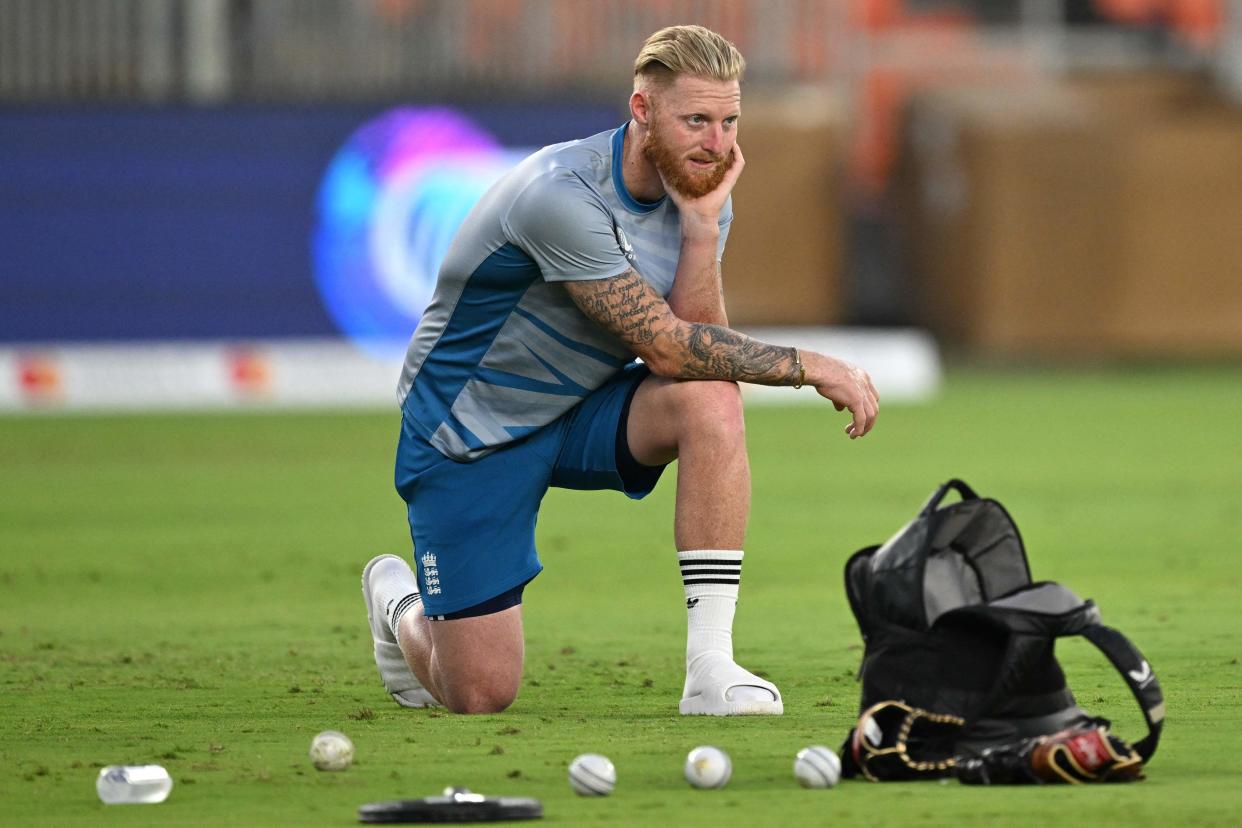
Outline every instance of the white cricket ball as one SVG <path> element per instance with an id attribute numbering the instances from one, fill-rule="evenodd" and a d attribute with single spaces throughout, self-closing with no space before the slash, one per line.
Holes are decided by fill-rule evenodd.
<path id="1" fill-rule="evenodd" d="M 318 733 L 312 740 L 309 751 L 309 757 L 316 768 L 322 771 L 342 771 L 350 767 L 353 761 L 355 749 L 351 740 L 344 734 L 337 731 L 330 730 Z"/>
<path id="2" fill-rule="evenodd" d="M 795 777 L 804 788 L 822 789 L 834 787 L 840 779 L 841 767 L 840 759 L 834 751 L 822 745 L 815 745 L 800 750 L 796 755 L 793 767 Z"/>
<path id="3" fill-rule="evenodd" d="M 689 752 L 684 765 L 684 774 L 687 781 L 694 787 L 704 789 L 715 789 L 724 787 L 730 779 L 732 771 L 732 764 L 728 755 L 720 749 L 712 746 L 700 746 Z"/>
<path id="4" fill-rule="evenodd" d="M 606 757 L 600 754 L 588 753 L 577 756 L 569 765 L 568 777 L 571 788 L 580 796 L 607 796 L 614 790 L 617 776 L 613 763 Z"/>

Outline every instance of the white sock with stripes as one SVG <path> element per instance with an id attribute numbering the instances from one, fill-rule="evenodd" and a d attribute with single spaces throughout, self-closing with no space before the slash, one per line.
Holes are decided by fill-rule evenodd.
<path id="1" fill-rule="evenodd" d="M 385 687 L 397 703 L 407 707 L 439 706 L 439 702 L 421 684 L 406 660 L 398 642 L 397 631 L 404 616 L 422 604 L 414 574 L 408 562 L 394 555 L 383 555 L 372 561 L 368 566 L 365 578 L 376 664 Z"/>
<path id="2" fill-rule="evenodd" d="M 406 561 L 393 556 L 379 562 L 372 574 L 372 590 L 378 600 L 378 607 L 383 611 L 387 628 L 392 632 L 392 642 L 396 642 L 397 630 L 402 616 L 421 602 L 421 598 L 413 572 Z"/>
<path id="3" fill-rule="evenodd" d="M 732 628 L 739 589 L 743 552 L 739 550 L 699 550 L 678 553 L 685 594 L 688 620 L 686 657 L 688 666 L 705 653 L 720 653 L 729 659 L 733 659 Z"/>
<path id="4" fill-rule="evenodd" d="M 777 693 L 757 683 L 759 679 L 736 665 L 733 659 L 732 629 L 738 595 L 743 554 L 742 550 L 696 550 L 679 553 L 679 561 L 687 603 L 687 677 L 683 697 L 709 692 L 714 685 L 728 702 L 768 702 L 777 700 Z"/>

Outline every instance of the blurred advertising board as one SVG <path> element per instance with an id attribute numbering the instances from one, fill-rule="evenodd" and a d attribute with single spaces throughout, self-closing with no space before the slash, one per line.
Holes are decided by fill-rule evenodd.
<path id="1" fill-rule="evenodd" d="M 0 343 L 122 341 L 334 336 L 354 325 L 371 325 L 361 333 L 375 334 L 381 312 L 358 304 L 386 290 L 407 338 L 419 316 L 418 291 L 427 280 L 427 265 L 492 174 L 497 176 L 513 152 L 618 126 L 622 117 L 611 107 L 519 107 L 454 108 L 409 106 L 375 110 L 255 109 L 8 110 L 0 113 L 0 284 Z M 389 270 L 408 265 L 417 289 L 404 288 Z"/>
<path id="2" fill-rule="evenodd" d="M 404 348 L 432 292 L 439 262 L 466 213 L 490 184 L 533 148 L 614 128 L 624 119 L 614 107 L 513 105 L 465 107 L 407 105 L 372 109 L 18 109 L 0 112 L 0 402 L 0 410 L 163 409 L 247 406 L 392 405 Z M 801 298 L 788 306 L 805 317 L 752 313 L 755 324 L 829 322 L 832 249 L 809 245 L 781 267 Z M 767 279 L 773 262 L 755 253 L 771 244 L 741 232 L 727 257 L 742 264 L 732 278 L 742 308 L 759 306 L 743 279 Z M 933 374 L 894 377 L 894 393 L 925 388 Z M 756 175 L 749 200 L 764 205 L 763 176 Z M 894 339 L 926 353 L 930 340 L 900 336 Z M 866 352 L 878 342 L 870 333 L 855 343 Z M 812 202 L 826 187 L 801 196 Z"/>

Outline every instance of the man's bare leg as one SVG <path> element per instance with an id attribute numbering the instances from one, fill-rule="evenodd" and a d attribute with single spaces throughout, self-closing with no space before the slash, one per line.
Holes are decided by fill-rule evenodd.
<path id="1" fill-rule="evenodd" d="M 739 667 L 733 660 L 732 629 L 750 501 L 750 477 L 740 393 L 735 383 L 711 381 L 680 381 L 652 376 L 643 381 L 631 404 L 627 433 L 631 453 L 640 464 L 657 465 L 678 459 L 678 480 L 674 534 L 687 597 L 688 625 L 687 650 L 687 679 L 681 707 L 682 713 L 741 714 L 780 714 L 784 706 L 776 687 Z"/>
<path id="2" fill-rule="evenodd" d="M 627 435 L 632 455 L 644 465 L 661 465 L 678 459 L 678 473 L 674 533 L 677 550 L 743 549 L 751 499 L 750 476 L 740 395 L 736 384 L 727 382 L 671 380 L 652 376 L 643 381 L 631 404 Z"/>
<path id="3" fill-rule="evenodd" d="M 385 687 L 399 704 L 411 707 L 443 705 L 458 713 L 493 713 L 505 709 L 517 695 L 524 655 L 521 605 L 486 615 L 450 620 L 427 620 L 412 570 L 403 559 L 387 554 L 371 561 L 363 572 L 363 588 L 374 644 L 376 662 Z"/>
<path id="4" fill-rule="evenodd" d="M 397 630 L 397 639 L 408 664 L 422 685 L 450 710 L 460 713 L 495 713 L 506 709 L 516 697 L 520 684 L 524 658 L 524 643 L 521 604 L 492 614 L 452 620 L 431 621 L 426 618 L 421 607 L 403 616 Z"/>

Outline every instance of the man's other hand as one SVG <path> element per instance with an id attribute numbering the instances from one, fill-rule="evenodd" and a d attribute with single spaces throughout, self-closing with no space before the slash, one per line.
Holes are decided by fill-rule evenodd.
<path id="1" fill-rule="evenodd" d="M 820 395 L 831 401 L 838 411 L 849 409 L 853 420 L 844 430 L 851 440 L 866 435 L 873 427 L 878 416 L 879 395 L 867 372 L 849 362 L 813 352 L 803 352 L 804 366 L 806 370 L 806 384 L 812 385 Z"/>
<path id="2" fill-rule="evenodd" d="M 715 189 L 699 198 L 690 198 L 669 185 L 661 176 L 666 191 L 681 215 L 681 224 L 683 237 L 689 237 L 700 231 L 713 238 L 719 232 L 717 223 L 722 210 L 745 165 L 745 161 L 739 145 L 735 144 L 731 150 L 734 158 L 733 163 Z"/>

